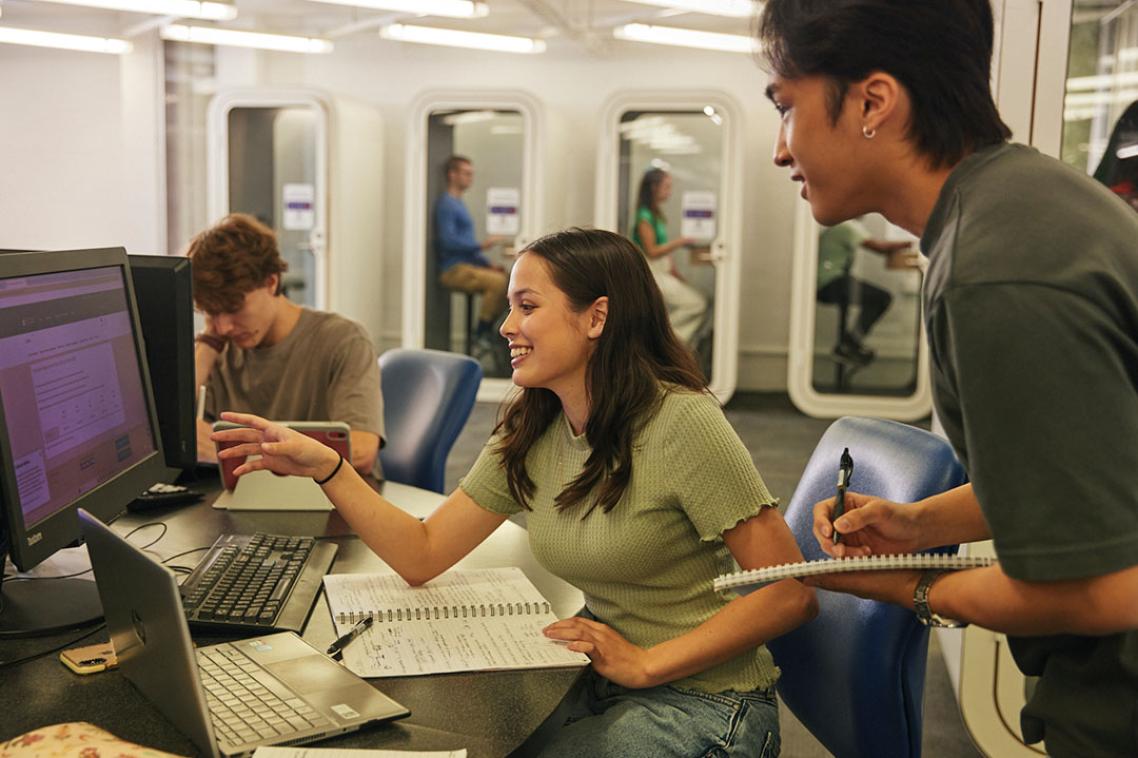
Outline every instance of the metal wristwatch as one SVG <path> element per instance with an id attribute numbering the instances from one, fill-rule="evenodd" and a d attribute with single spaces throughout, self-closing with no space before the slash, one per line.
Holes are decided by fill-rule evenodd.
<path id="1" fill-rule="evenodd" d="M 931 569 L 923 572 L 914 592 L 914 610 L 920 623 L 928 627 L 949 628 L 957 628 L 966 627 L 968 623 L 942 617 L 931 610 L 928 601 L 929 593 L 932 586 L 945 572 L 937 569 Z"/>

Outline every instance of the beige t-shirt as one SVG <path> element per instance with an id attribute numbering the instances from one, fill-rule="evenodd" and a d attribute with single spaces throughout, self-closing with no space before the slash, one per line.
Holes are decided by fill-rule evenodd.
<path id="1" fill-rule="evenodd" d="M 275 420 L 320 421 L 339 421 L 347 423 L 353 431 L 371 432 L 383 438 L 383 419 L 380 376 L 375 347 L 363 326 L 340 315 L 304 308 L 293 331 L 275 345 L 245 350 L 228 343 L 207 381 L 206 417 L 214 421 L 223 410 L 250 412 Z"/>

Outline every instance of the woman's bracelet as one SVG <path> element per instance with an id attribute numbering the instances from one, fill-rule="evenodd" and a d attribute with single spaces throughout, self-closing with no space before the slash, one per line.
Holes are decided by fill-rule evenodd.
<path id="1" fill-rule="evenodd" d="M 318 480 L 314 478 L 315 483 L 319 485 L 324 485 L 333 479 L 340 469 L 344 461 L 344 458 L 342 454 L 338 454 L 339 458 L 338 462 L 333 470 L 327 477 Z"/>

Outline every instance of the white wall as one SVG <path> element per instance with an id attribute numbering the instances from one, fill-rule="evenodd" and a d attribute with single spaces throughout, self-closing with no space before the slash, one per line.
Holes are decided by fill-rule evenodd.
<path id="1" fill-rule="evenodd" d="M 743 270 L 739 385 L 740 389 L 784 389 L 789 318 L 794 190 L 786 175 L 769 162 L 778 119 L 761 94 L 766 78 L 748 56 L 623 44 L 600 57 L 590 57 L 571 42 L 554 39 L 549 54 L 527 57 L 384 42 L 369 33 L 337 40 L 335 53 L 327 56 L 244 54 L 241 65 L 218 65 L 218 85 L 259 83 L 278 86 L 308 86 L 378 107 L 384 122 L 384 249 L 374 270 L 352 272 L 353 276 L 374 277 L 381 315 L 380 347 L 399 344 L 401 324 L 404 135 L 408 106 L 424 91 L 434 89 L 524 89 L 545 105 L 545 202 L 548 229 L 592 222 L 598 111 L 612 93 L 638 89 L 718 89 L 743 104 L 745 120 Z M 142 51 L 122 58 L 0 45 L 0 247 L 61 247 L 121 244 L 133 251 L 164 252 L 164 198 L 156 184 L 162 175 L 161 58 L 135 38 Z"/>
<path id="2" fill-rule="evenodd" d="M 162 157 L 162 74 L 159 44 L 151 38 L 137 38 L 134 52 L 123 57 L 5 45 L 0 47 L 0 248 L 34 248 L 56 249 L 124 245 L 130 253 L 165 253 L 164 161 Z"/>
<path id="3" fill-rule="evenodd" d="M 597 119 L 601 106 L 614 92 L 641 89 L 713 89 L 726 92 L 743 105 L 746 136 L 743 164 L 745 201 L 739 388 L 744 389 L 784 389 L 789 322 L 789 293 L 795 193 L 786 175 L 769 161 L 778 120 L 762 94 L 766 77 L 747 56 L 623 44 L 604 58 L 590 58 L 569 42 L 555 40 L 548 54 L 528 57 L 381 42 L 370 35 L 338 40 L 335 54 L 328 56 L 265 56 L 257 70 L 263 82 L 280 86 L 304 84 L 375 105 L 385 121 L 387 168 L 383 268 L 362 274 L 380 281 L 383 330 L 381 348 L 398 344 L 401 314 L 404 135 L 409 105 L 425 90 L 518 89 L 529 92 L 544 104 L 546 121 L 545 169 L 547 229 L 592 223 L 595 179 L 595 148 L 600 129 Z"/>

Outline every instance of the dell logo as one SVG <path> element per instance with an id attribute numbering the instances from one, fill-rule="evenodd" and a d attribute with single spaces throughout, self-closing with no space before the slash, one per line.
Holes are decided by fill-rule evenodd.
<path id="1" fill-rule="evenodd" d="M 146 640 L 146 630 L 142 620 L 134 609 L 131 610 L 131 618 L 135 633 L 140 642 L 145 646 Z"/>
<path id="2" fill-rule="evenodd" d="M 41 531 L 36 533 L 28 535 L 26 539 L 28 546 L 32 546 L 41 541 L 43 536 Z"/>

